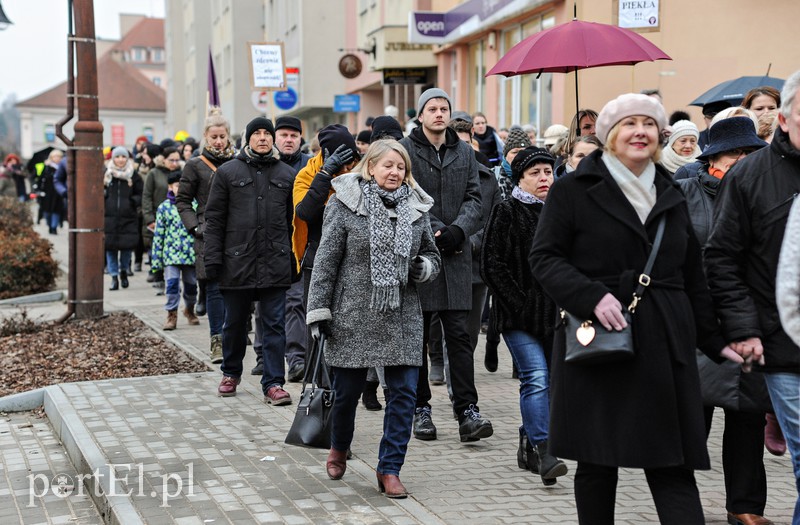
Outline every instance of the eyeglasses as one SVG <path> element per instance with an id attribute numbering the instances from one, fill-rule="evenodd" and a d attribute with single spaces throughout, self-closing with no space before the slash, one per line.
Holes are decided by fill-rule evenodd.
<path id="1" fill-rule="evenodd" d="M 166 162 L 175 163 L 179 163 L 180 161 L 180 159 L 166 159 Z"/>
<path id="2" fill-rule="evenodd" d="M 750 149 L 738 148 L 737 149 L 729 150 L 723 153 L 726 155 L 736 157 L 740 157 L 744 155 L 745 156 L 753 152 L 751 151 L 754 151 Z"/>

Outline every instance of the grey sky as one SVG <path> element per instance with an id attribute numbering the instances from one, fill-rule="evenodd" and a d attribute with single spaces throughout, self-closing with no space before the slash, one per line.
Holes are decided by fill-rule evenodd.
<path id="1" fill-rule="evenodd" d="M 66 80 L 67 65 L 66 36 L 68 29 L 68 0 L 0 0 L 4 11 L 13 24 L 4 31 L 0 31 L 0 59 L 4 72 L 0 77 L 0 102 L 12 93 L 16 93 L 18 100 L 29 98 Z M 142 14 L 154 17 L 164 17 L 164 0 L 94 0 L 95 29 L 97 38 L 119 39 L 119 13 Z"/>

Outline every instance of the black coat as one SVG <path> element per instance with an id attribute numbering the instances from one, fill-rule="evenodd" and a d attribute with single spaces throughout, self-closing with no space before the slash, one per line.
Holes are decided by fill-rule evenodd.
<path id="1" fill-rule="evenodd" d="M 141 205 L 143 188 L 143 180 L 134 172 L 131 179 L 132 185 L 122 179 L 112 178 L 104 191 L 105 201 L 104 218 L 105 250 L 132 250 L 137 247 L 139 236 L 139 217 L 138 210 Z"/>
<path id="2" fill-rule="evenodd" d="M 751 337 L 760 337 L 763 345 L 765 362 L 764 371 L 800 373 L 800 349 L 788 336 L 782 328 L 775 300 L 775 285 L 778 261 L 788 216 L 792 203 L 800 192 L 800 150 L 792 147 L 787 134 L 778 128 L 771 144 L 741 160 L 724 177 L 715 209 L 715 223 L 705 251 L 706 270 L 717 310 L 727 341 L 738 341 Z"/>
<path id="3" fill-rule="evenodd" d="M 542 207 L 542 203 L 526 204 L 513 197 L 494 207 L 485 231 L 481 267 L 483 278 L 494 296 L 492 321 L 498 333 L 508 330 L 522 330 L 538 337 L 551 335 L 556 316 L 554 303 L 546 294 L 534 277 L 529 260 L 529 256 Z"/>
<path id="4" fill-rule="evenodd" d="M 181 175 L 179 192 L 176 198 L 176 205 L 183 224 L 187 231 L 195 233 L 196 238 L 194 244 L 196 259 L 195 266 L 198 279 L 206 279 L 205 268 L 203 261 L 205 242 L 203 237 L 205 228 L 205 210 L 211 186 L 212 177 L 215 172 L 198 156 L 192 158 L 187 161 Z M 205 150 L 201 154 L 217 168 L 224 163 L 226 159 L 219 159 Z M 194 200 L 197 204 L 195 209 Z"/>
<path id="5" fill-rule="evenodd" d="M 216 272 L 219 276 L 219 286 L 223 289 L 258 289 L 290 286 L 295 273 L 294 260 L 290 246 L 292 223 L 292 190 L 294 174 L 290 167 L 279 161 L 277 149 L 273 149 L 273 155 L 258 159 L 249 157 L 244 150 L 234 159 L 223 164 L 214 176 L 205 212 L 205 242 L 204 263 L 208 273 Z"/>
<path id="6" fill-rule="evenodd" d="M 481 227 L 479 231 L 470 236 L 470 240 L 472 257 L 472 284 L 478 284 L 484 282 L 480 271 L 482 246 L 485 235 L 485 229 L 494 206 L 502 201 L 502 197 L 499 185 L 493 171 L 486 167 L 479 165 L 479 175 L 481 195 L 481 208 L 482 212 Z"/>
<path id="7" fill-rule="evenodd" d="M 704 403 L 708 406 L 717 406 L 732 410 L 752 412 L 764 412 L 772 409 L 763 375 L 756 373 L 743 373 L 740 365 L 729 361 L 719 364 L 713 362 L 701 352 L 697 352 L 698 367 L 701 379 L 701 387 Z M 706 165 L 701 165 L 695 177 L 679 180 L 678 183 L 686 198 L 691 221 L 700 244 L 706 245 L 713 223 L 713 214 L 714 204 L 721 181 L 708 173 Z"/>
<path id="8" fill-rule="evenodd" d="M 632 319 L 636 357 L 623 363 L 585 366 L 564 363 L 565 342 L 563 326 L 556 330 L 552 357 L 550 442 L 553 455 L 601 465 L 646 468 L 677 466 L 699 469 L 709 468 L 699 377 L 694 352 L 696 347 L 716 357 L 725 345 L 720 335 L 702 268 L 700 246 L 694 234 L 684 196 L 667 172 L 657 165 L 655 181 L 657 200 L 644 225 L 602 161 L 602 151 L 596 151 L 582 161 L 576 172 L 564 175 L 553 184 L 539 222 L 531 253 L 534 275 L 557 305 L 580 318 L 595 320 L 593 310 L 605 293 L 611 293 L 626 307 L 629 303 L 639 274 L 644 268 L 660 217 L 666 215 L 666 231 L 651 275 L 652 279 Z"/>

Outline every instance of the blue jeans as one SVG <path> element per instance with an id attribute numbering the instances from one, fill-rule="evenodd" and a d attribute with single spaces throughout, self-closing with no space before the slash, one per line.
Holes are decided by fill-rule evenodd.
<path id="1" fill-rule="evenodd" d="M 221 370 L 225 376 L 240 378 L 243 370 L 242 361 L 246 351 L 247 331 L 247 320 L 250 315 L 250 305 L 254 300 L 259 302 L 259 314 L 255 321 L 261 325 L 262 341 L 261 349 L 264 366 L 261 382 L 263 392 L 274 386 L 282 386 L 285 382 L 284 374 L 285 324 L 284 308 L 286 288 L 268 288 L 264 289 L 222 290 L 225 307 L 225 320 L 222 333 L 223 359 Z"/>
<path id="2" fill-rule="evenodd" d="M 389 391 L 384 414 L 383 434 L 380 444 L 377 472 L 384 474 L 398 475 L 403 465 L 412 431 L 419 367 L 403 366 L 384 367 L 385 378 Z M 331 440 L 332 448 L 342 451 L 348 450 L 352 441 L 354 431 L 357 406 L 365 385 L 368 368 L 343 368 L 333 367 L 333 387 L 335 394 L 335 401 L 331 415 L 332 419 Z"/>
<path id="3" fill-rule="evenodd" d="M 120 268 L 126 271 L 130 265 L 132 250 L 123 250 L 119 251 L 113 250 L 106 250 L 106 262 L 109 275 L 115 277 L 119 275 Z"/>
<path id="4" fill-rule="evenodd" d="M 206 283 L 206 307 L 210 334 L 211 336 L 218 335 L 222 333 L 225 316 L 225 305 L 223 297 L 219 289 L 219 285 L 217 281 L 208 280 Z"/>
<path id="5" fill-rule="evenodd" d="M 185 307 L 195 306 L 197 295 L 197 285 L 195 269 L 193 265 L 182 265 L 178 266 L 165 266 L 164 273 L 166 284 L 166 292 L 167 302 L 164 310 L 171 311 L 179 309 L 181 294 L 181 279 L 183 282 L 183 296 Z"/>
<path id="6" fill-rule="evenodd" d="M 524 430 L 531 444 L 535 445 L 548 439 L 549 421 L 549 381 L 547 364 L 542 344 L 538 339 L 525 331 L 509 330 L 502 334 L 517 369 L 520 382 L 520 407 L 523 424 L 520 431 Z"/>
<path id="7" fill-rule="evenodd" d="M 785 438 L 787 446 L 791 456 L 798 494 L 792 521 L 792 525 L 800 525 L 800 374 L 794 373 L 764 373 L 766 382 L 775 414 Z"/>

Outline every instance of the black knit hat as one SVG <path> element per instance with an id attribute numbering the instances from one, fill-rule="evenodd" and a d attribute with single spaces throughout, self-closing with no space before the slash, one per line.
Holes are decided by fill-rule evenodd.
<path id="1" fill-rule="evenodd" d="M 275 136 L 275 129 L 271 121 L 264 117 L 259 116 L 251 120 L 246 126 L 245 141 L 249 146 L 250 139 L 252 135 L 256 131 L 260 129 L 264 129 L 269 132 L 274 140 Z"/>
<path id="2" fill-rule="evenodd" d="M 356 142 L 369 143 L 371 142 L 370 138 L 372 133 L 368 130 L 363 130 L 358 133 L 358 134 L 356 138 Z"/>
<path id="3" fill-rule="evenodd" d="M 526 169 L 536 164 L 543 163 L 549 164 L 552 168 L 555 162 L 554 158 L 546 149 L 530 146 L 518 152 L 511 164 L 512 174 L 512 180 L 516 186 Z"/>
<path id="4" fill-rule="evenodd" d="M 516 148 L 525 148 L 533 146 L 527 133 L 520 128 L 512 128 L 509 133 L 503 149 L 503 157 L 505 158 L 510 150 Z"/>
<path id="5" fill-rule="evenodd" d="M 374 120 L 372 128 L 373 129 L 370 142 L 373 142 L 382 138 L 392 138 L 396 140 L 399 140 L 403 138 L 403 131 L 399 123 L 395 118 L 387 116 L 379 116 Z"/>
<path id="6" fill-rule="evenodd" d="M 145 148 L 148 156 L 153 159 L 162 153 L 162 149 L 160 145 L 151 143 L 148 143 Z"/>
<path id="7" fill-rule="evenodd" d="M 337 148 L 341 145 L 347 145 L 357 155 L 359 150 L 356 145 L 353 137 L 348 128 L 340 124 L 333 124 L 323 128 L 318 134 L 318 138 L 323 157 L 334 153 Z"/>
<path id="8" fill-rule="evenodd" d="M 167 181 L 169 185 L 180 182 L 181 177 L 182 173 L 182 169 L 178 169 L 169 172 L 167 177 Z"/>
<path id="9" fill-rule="evenodd" d="M 281 116 L 276 119 L 275 124 L 275 131 L 285 128 L 294 130 L 302 134 L 302 126 L 301 122 L 298 118 L 290 116 Z"/>

